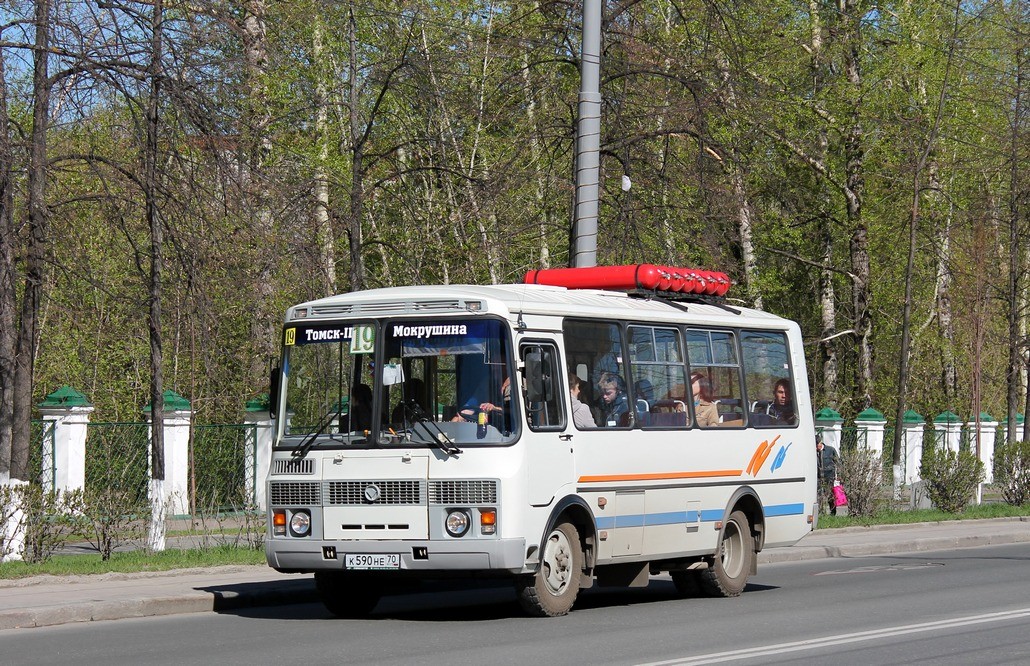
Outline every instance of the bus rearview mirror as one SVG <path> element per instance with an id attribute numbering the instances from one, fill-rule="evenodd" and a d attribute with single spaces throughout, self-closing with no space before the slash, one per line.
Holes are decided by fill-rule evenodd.
<path id="1" fill-rule="evenodd" d="M 544 397 L 544 378 L 542 354 L 538 351 L 531 351 L 526 354 L 525 360 L 526 398 L 530 403 L 543 401 Z"/>

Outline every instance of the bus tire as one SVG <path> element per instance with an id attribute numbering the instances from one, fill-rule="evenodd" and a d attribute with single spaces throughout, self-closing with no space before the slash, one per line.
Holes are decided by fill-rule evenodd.
<path id="1" fill-rule="evenodd" d="M 583 572 L 584 560 L 583 549 L 577 529 L 571 522 L 561 522 L 552 529 L 542 546 L 540 566 L 536 574 L 517 578 L 516 587 L 520 604 L 528 614 L 539 617 L 553 617 L 565 615 L 572 607 L 577 597 Z"/>
<path id="2" fill-rule="evenodd" d="M 753 537 L 748 519 L 744 513 L 738 510 L 731 513 L 724 527 L 714 559 L 708 568 L 700 570 L 698 581 L 703 592 L 709 596 L 718 597 L 738 597 L 744 589 L 755 557 Z"/>
<path id="3" fill-rule="evenodd" d="M 335 571 L 319 571 L 314 574 L 316 590 L 321 601 L 328 611 L 337 617 L 346 618 L 359 618 L 368 616 L 380 600 L 381 592 L 369 580 Z"/>

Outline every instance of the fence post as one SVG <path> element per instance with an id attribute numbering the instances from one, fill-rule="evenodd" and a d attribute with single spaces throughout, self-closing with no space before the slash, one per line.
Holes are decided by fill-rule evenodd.
<path id="1" fill-rule="evenodd" d="M 189 513 L 189 487 L 188 482 L 189 460 L 189 435 L 193 411 L 188 400 L 171 390 L 165 390 L 164 395 L 164 412 L 162 422 L 164 441 L 165 478 L 161 488 L 162 494 L 160 498 L 151 497 L 151 501 L 157 506 L 159 501 L 171 515 L 185 515 Z M 154 424 L 150 405 L 143 409 L 153 428 Z M 151 472 L 150 452 L 148 448 L 148 476 Z M 155 484 L 151 478 L 150 488 L 154 490 Z"/>
<path id="2" fill-rule="evenodd" d="M 87 427 L 94 407 L 83 394 L 68 385 L 64 385 L 46 396 L 44 400 L 38 404 L 44 423 L 53 424 L 52 457 L 43 452 L 43 477 L 40 481 L 44 490 L 69 491 L 85 488 L 85 458 Z M 46 460 L 50 457 L 52 474 L 46 475 Z M 44 436 L 42 446 L 46 447 L 48 443 Z"/>
<path id="3" fill-rule="evenodd" d="M 917 483 L 921 480 L 920 472 L 925 426 L 925 418 L 913 410 L 908 410 L 904 413 L 902 426 L 903 430 L 905 477 L 905 482 L 909 485 Z"/>
<path id="4" fill-rule="evenodd" d="M 259 510 L 265 511 L 267 507 L 266 500 L 266 479 L 268 474 L 275 428 L 275 421 L 270 415 L 268 396 L 264 395 L 250 400 L 246 404 L 245 423 L 255 426 L 256 434 L 253 453 L 253 467 L 247 470 L 246 479 L 247 496 L 253 498 L 255 504 Z"/>
<path id="5" fill-rule="evenodd" d="M 25 519 L 20 496 L 30 482 L 24 480 L 12 479 L 5 473 L 0 478 L 0 487 L 10 488 L 10 494 L 2 499 L 7 500 L 0 503 L 0 527 L 3 531 L 2 537 L 3 547 L 0 551 L 0 562 L 22 561 L 24 552 Z"/>
<path id="6" fill-rule="evenodd" d="M 938 415 L 934 420 L 934 427 L 936 435 L 936 442 L 943 445 L 946 450 L 956 453 L 960 450 L 962 425 L 961 419 L 954 413 L 950 411 L 945 411 Z"/>
<path id="7" fill-rule="evenodd" d="M 984 483 L 993 483 L 993 460 L 996 436 L 998 431 L 998 423 L 989 413 L 981 412 L 980 417 L 980 428 L 979 432 L 980 444 L 979 458 L 984 465 Z M 971 453 L 975 453 L 976 443 L 976 421 L 970 421 L 967 425 L 972 436 L 970 443 Z"/>
<path id="8" fill-rule="evenodd" d="M 854 421 L 858 434 L 858 446 L 862 447 L 864 442 L 864 447 L 869 450 L 882 461 L 884 433 L 886 420 L 882 413 L 871 407 L 864 410 L 856 416 Z"/>
<path id="9" fill-rule="evenodd" d="M 837 452 L 841 452 L 842 428 L 843 418 L 837 411 L 829 407 L 825 407 L 815 414 L 815 423 L 816 431 L 822 433 L 824 445 L 833 447 Z"/>

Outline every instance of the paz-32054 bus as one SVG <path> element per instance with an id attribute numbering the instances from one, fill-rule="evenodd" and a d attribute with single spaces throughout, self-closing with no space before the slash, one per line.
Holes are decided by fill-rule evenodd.
<path id="1" fill-rule="evenodd" d="M 793 544 L 812 529 L 816 508 L 814 428 L 800 330 L 795 323 L 764 312 L 729 306 L 717 297 L 729 286 L 723 274 L 647 265 L 532 271 L 524 284 L 484 286 L 421 286 L 375 289 L 303 303 L 288 309 L 272 399 L 278 427 L 268 481 L 269 525 L 267 562 L 281 572 L 313 572 L 320 597 L 331 613 L 349 617 L 369 613 L 384 593 L 427 578 L 501 576 L 512 578 L 522 606 L 531 614 L 553 616 L 569 612 L 580 589 L 593 585 L 644 586 L 652 573 L 668 572 L 681 594 L 740 595 L 763 548 Z"/>

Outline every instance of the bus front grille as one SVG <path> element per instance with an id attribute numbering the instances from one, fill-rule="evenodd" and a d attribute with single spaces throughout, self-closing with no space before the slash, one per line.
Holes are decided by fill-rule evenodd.
<path id="1" fill-rule="evenodd" d="M 487 505 L 496 504 L 498 500 L 497 481 L 493 480 L 440 480 L 430 482 L 429 493 L 429 503 L 435 505 Z"/>
<path id="2" fill-rule="evenodd" d="M 324 490 L 325 506 L 358 505 L 423 505 L 425 501 L 424 481 L 416 480 L 364 480 L 360 481 L 326 481 Z"/>
<path id="3" fill-rule="evenodd" d="M 269 503 L 274 506 L 321 506 L 321 490 L 319 482 L 305 482 L 273 481 L 270 485 L 270 492 Z"/>

